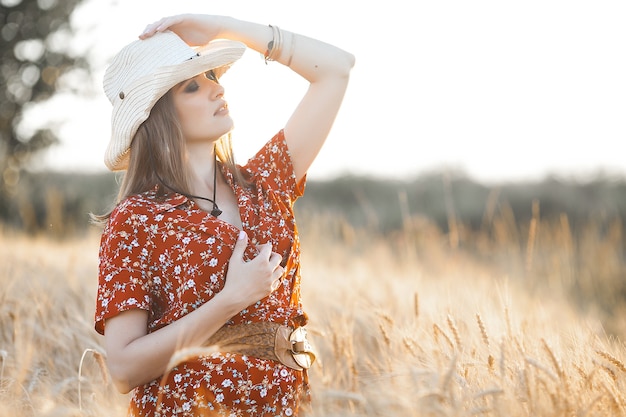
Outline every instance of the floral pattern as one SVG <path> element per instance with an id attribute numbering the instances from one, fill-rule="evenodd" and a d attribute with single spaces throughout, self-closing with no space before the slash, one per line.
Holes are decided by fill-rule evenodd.
<path id="1" fill-rule="evenodd" d="M 171 194 L 159 200 L 154 190 L 126 198 L 114 209 L 102 235 L 99 257 L 99 283 L 96 300 L 95 329 L 104 335 L 106 319 L 129 309 L 143 309 L 149 312 L 148 332 L 152 332 L 191 312 L 210 299 L 223 288 L 229 260 L 239 233 L 237 228 L 212 216 L 198 207 L 195 202 L 180 194 Z M 186 358 L 166 375 L 134 390 L 129 410 L 129 416 L 289 416 L 297 414 L 303 389 L 303 373 L 289 368 L 277 362 L 226 352 L 214 352 Z M 256 245 L 271 242 L 274 250 L 282 255 L 286 272 L 278 289 L 268 296 L 240 312 L 229 321 L 228 325 L 261 321 L 271 321 L 296 327 L 306 324 L 307 318 L 300 301 L 300 246 L 292 205 L 303 194 L 305 181 L 297 182 L 282 129 L 241 169 L 252 181 L 253 187 L 245 188 L 234 182 L 233 174 L 222 165 L 222 173 L 237 196 L 242 226 L 250 238 L 244 257 L 253 258 L 256 254 Z"/>

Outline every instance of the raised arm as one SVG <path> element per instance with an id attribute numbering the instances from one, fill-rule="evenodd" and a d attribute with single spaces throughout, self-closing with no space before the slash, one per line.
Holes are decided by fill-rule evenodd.
<path id="1" fill-rule="evenodd" d="M 248 22 L 229 17 L 206 15 L 192 15 L 186 14 L 167 17 L 147 26 L 144 32 L 140 37 L 145 38 L 158 31 L 171 30 L 177 34 L 190 45 L 201 45 L 218 38 L 225 38 L 242 42 L 252 49 L 262 54 L 268 52 L 268 45 L 272 40 L 276 49 L 270 56 L 274 60 L 290 68 L 309 82 L 310 86 L 284 127 L 285 135 L 298 181 L 305 175 L 326 140 L 341 104 L 348 83 L 350 71 L 354 64 L 354 56 L 346 51 L 318 40 L 266 25 Z"/>

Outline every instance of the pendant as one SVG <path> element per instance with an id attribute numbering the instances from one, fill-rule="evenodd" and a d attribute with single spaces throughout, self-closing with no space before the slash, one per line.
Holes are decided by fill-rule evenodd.
<path id="1" fill-rule="evenodd" d="M 212 216 L 217 217 L 222 214 L 222 210 L 216 207 L 214 207 L 210 213 Z"/>

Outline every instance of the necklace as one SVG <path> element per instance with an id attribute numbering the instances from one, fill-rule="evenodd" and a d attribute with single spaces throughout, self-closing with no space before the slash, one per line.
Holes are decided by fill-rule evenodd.
<path id="1" fill-rule="evenodd" d="M 216 202 L 216 185 L 217 171 L 217 167 L 218 161 L 216 156 L 214 165 L 213 186 L 213 199 L 205 197 L 190 195 L 188 196 L 192 197 L 205 200 L 212 203 L 212 209 L 210 213 L 212 216 L 217 217 L 222 214 L 222 210 L 220 210 Z"/>
<path id="2" fill-rule="evenodd" d="M 214 217 L 218 217 L 222 212 L 217 205 L 216 200 L 216 189 L 217 167 L 218 163 L 217 160 L 217 156 L 216 156 L 214 164 L 213 188 L 213 197 L 212 201 L 213 207 L 211 213 Z"/>
<path id="3" fill-rule="evenodd" d="M 219 208 L 216 202 L 216 190 L 217 168 L 218 162 L 217 158 L 217 154 L 214 152 L 215 159 L 214 164 L 213 187 L 213 198 L 204 197 L 186 193 L 181 192 L 170 186 L 161 178 L 156 169 L 153 170 L 158 180 L 167 188 L 177 193 L 185 196 L 191 199 L 201 199 L 212 203 L 212 209 L 210 213 L 212 216 L 217 217 L 222 214 L 223 211 Z M 150 158 L 154 168 L 154 158 L 150 141 L 148 139 L 148 146 L 150 154 Z"/>

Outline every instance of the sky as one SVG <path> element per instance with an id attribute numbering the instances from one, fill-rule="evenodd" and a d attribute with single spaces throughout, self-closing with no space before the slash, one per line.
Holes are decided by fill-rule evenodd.
<path id="1" fill-rule="evenodd" d="M 166 15 L 191 12 L 225 15 L 279 27 L 329 42 L 355 54 L 356 61 L 346 96 L 326 145 L 311 168 L 308 178 L 323 179 L 349 174 L 389 178 L 411 178 L 424 173 L 454 169 L 482 182 L 541 180 L 548 175 L 581 179 L 604 175 L 626 176 L 626 24 L 626 3 L 622 0 L 421 0 L 417 1 L 321 0 L 234 0 L 217 2 L 208 0 L 86 0 L 73 16 L 72 23 L 80 32 L 72 41 L 74 49 L 87 51 L 94 70 L 93 98 L 82 98 L 67 94 L 31 111 L 29 127 L 48 122 L 56 122 L 62 142 L 44 155 L 44 166 L 61 169 L 94 171 L 105 170 L 103 155 L 110 135 L 110 106 L 101 89 L 102 74 L 111 56 L 140 33 L 147 24 Z M 235 127 L 233 134 L 237 161 L 244 162 L 283 125 L 307 87 L 296 74 L 276 63 L 265 64 L 259 54 L 250 50 L 222 79 Z"/>

